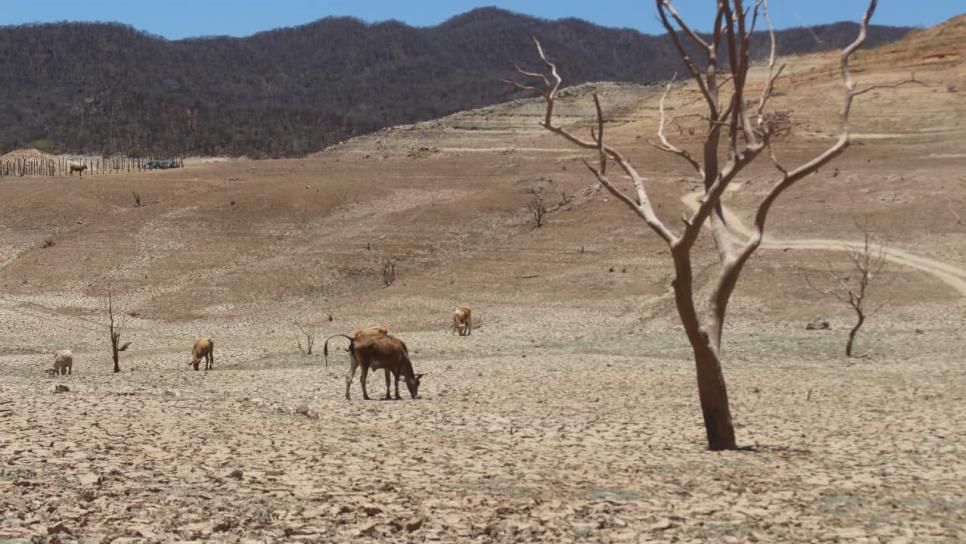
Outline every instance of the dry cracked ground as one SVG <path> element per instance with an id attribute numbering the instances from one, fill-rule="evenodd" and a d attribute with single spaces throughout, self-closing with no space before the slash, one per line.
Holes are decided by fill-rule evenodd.
<path id="1" fill-rule="evenodd" d="M 861 57 L 860 84 L 886 83 L 915 73 L 925 83 L 867 93 L 855 113 L 856 146 L 780 202 L 770 234 L 782 241 L 754 257 L 737 290 L 724 340 L 725 369 L 742 451 L 706 452 L 691 360 L 673 308 L 666 249 L 609 196 L 590 190 L 582 154 L 536 128 L 541 104 L 525 100 L 360 138 L 310 158 L 274 161 L 193 160 L 183 170 L 83 178 L 6 178 L 0 188 L 0 541 L 451 542 L 966 542 L 966 346 L 964 294 L 956 287 L 966 265 L 963 186 L 966 182 L 966 74 L 961 57 L 965 23 L 962 18 Z M 857 218 L 897 248 L 931 263 L 924 269 L 891 262 L 874 304 L 885 303 L 859 335 L 860 359 L 843 358 L 850 311 L 806 286 L 848 261 L 828 240 L 855 241 Z M 324 337 L 373 323 L 383 323 L 408 343 L 417 372 L 426 372 L 421 400 L 362 401 L 358 382 L 345 401 L 346 344 L 335 339 L 329 368 L 318 355 Z M 696 184 L 683 166 L 643 144 L 655 131 L 657 88 L 601 84 L 610 136 L 647 175 L 659 213 L 675 218 Z M 772 107 L 791 112 L 792 133 L 780 144 L 790 162 L 828 141 L 834 126 L 832 56 L 794 57 Z M 761 164 L 725 202 L 745 224 L 775 173 Z M 105 311 L 109 283 L 125 323 L 120 374 L 112 374 Z M 593 120 L 586 87 L 571 92 L 558 110 L 564 123 L 581 127 Z M 187 366 L 191 341 L 202 333 L 215 337 L 215 369 L 196 373 Z M 446 329 L 452 308 L 460 302 L 472 305 L 479 321 L 471 337 L 455 337 Z M 45 378 L 55 348 L 75 351 L 73 375 Z M 533 229 L 525 205 L 538 193 L 553 206 L 544 228 Z M 682 117 L 695 109 L 694 90 L 683 87 L 669 100 Z M 298 353 L 296 321 L 317 337 L 313 356 Z M 709 252 L 698 264 L 702 293 L 711 279 Z M 806 331 L 803 325 L 820 314 L 832 323 L 829 330 Z M 398 264 L 395 284 L 382 284 L 385 260 Z M 672 136 L 685 147 L 696 143 L 684 123 Z M 374 397 L 382 392 L 381 374 L 368 381 Z"/>

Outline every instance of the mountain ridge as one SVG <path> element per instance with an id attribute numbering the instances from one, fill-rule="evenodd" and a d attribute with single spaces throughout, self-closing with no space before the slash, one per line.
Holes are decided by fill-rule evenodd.
<path id="1" fill-rule="evenodd" d="M 351 137 L 394 125 L 415 122 L 504 101 L 518 95 L 499 81 L 511 74 L 513 61 L 532 65 L 534 58 L 530 36 L 537 35 L 560 65 L 567 85 L 599 80 L 645 83 L 669 78 L 680 64 L 666 36 L 645 35 L 635 30 L 605 28 L 575 18 L 550 21 L 494 8 L 477 8 L 432 27 L 414 27 L 395 21 L 368 23 L 354 18 L 334 17 L 242 37 L 211 36 L 171 40 L 116 23 L 55 23 L 0 27 L 0 151 L 30 146 L 57 153 L 159 153 L 267 157 L 302 156 Z M 837 47 L 854 38 L 855 23 L 836 24 L 778 31 L 780 53 L 802 53 Z M 911 29 L 876 26 L 872 28 L 869 46 L 898 40 Z M 759 33 L 752 44 L 758 56 L 764 52 L 766 36 Z"/>

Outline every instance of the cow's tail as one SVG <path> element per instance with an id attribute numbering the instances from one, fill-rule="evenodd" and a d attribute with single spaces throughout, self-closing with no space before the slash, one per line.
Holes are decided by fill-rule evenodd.
<path id="1" fill-rule="evenodd" d="M 328 345 L 330 340 L 337 337 L 342 337 L 347 338 L 350 342 L 350 347 L 354 339 L 348 335 L 342 334 L 337 334 L 329 337 L 325 340 L 323 348 L 323 353 L 325 366 L 328 367 Z"/>

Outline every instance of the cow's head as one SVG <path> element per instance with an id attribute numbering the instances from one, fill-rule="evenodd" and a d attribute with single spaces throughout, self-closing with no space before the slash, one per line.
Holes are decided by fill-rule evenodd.
<path id="1" fill-rule="evenodd" d="M 412 395 L 413 399 L 419 399 L 419 382 L 423 375 L 424 374 L 417 374 L 410 378 L 406 378 L 406 385 L 409 389 L 409 394 Z"/>
<path id="2" fill-rule="evenodd" d="M 420 385 L 421 378 L 424 374 L 416 374 L 411 378 L 406 377 L 406 383 L 412 398 L 415 399 L 419 398 L 418 394 L 418 390 Z"/>

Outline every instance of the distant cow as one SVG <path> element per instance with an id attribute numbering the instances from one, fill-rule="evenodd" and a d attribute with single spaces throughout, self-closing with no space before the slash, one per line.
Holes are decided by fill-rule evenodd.
<path id="1" fill-rule="evenodd" d="M 471 334 L 472 329 L 471 308 L 465 305 L 459 305 L 453 315 L 452 331 L 460 336 L 467 336 Z"/>
<path id="2" fill-rule="evenodd" d="M 72 374 L 72 366 L 73 362 L 72 353 L 70 350 L 59 350 L 54 353 L 54 359 L 52 367 L 46 370 L 47 373 L 55 375 L 58 374 Z"/>
<path id="3" fill-rule="evenodd" d="M 83 172 L 87 170 L 88 166 L 85 164 L 69 164 L 69 175 L 72 176 L 75 171 L 80 173 L 79 174 L 81 178 L 83 176 Z"/>
<path id="4" fill-rule="evenodd" d="M 191 354 L 191 361 L 189 364 L 193 367 L 195 371 L 198 371 L 202 356 L 205 360 L 205 372 L 213 367 L 214 362 L 213 349 L 213 339 L 209 337 L 199 337 L 194 343 Z"/>

